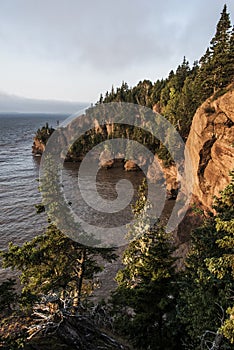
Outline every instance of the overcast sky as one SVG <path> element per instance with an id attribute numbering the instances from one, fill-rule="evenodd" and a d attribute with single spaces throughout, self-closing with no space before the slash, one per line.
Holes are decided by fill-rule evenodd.
<path id="1" fill-rule="evenodd" d="M 154 81 L 159 78 L 166 77 L 171 69 L 175 69 L 182 62 L 184 54 L 191 63 L 203 54 L 213 35 L 225 1 L 212 0 L 88 0 L 0 0 L 0 93 L 17 95 L 30 98 L 96 102 L 101 92 L 111 89 L 112 84 L 118 87 L 123 80 L 128 82 L 131 87 L 140 80 L 147 79 Z M 234 10 L 234 0 L 228 0 L 226 3 L 233 22 Z"/>

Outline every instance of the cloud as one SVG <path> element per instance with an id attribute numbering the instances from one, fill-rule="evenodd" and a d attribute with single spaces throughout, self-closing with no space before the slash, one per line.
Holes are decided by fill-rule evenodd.
<path id="1" fill-rule="evenodd" d="M 178 34 L 184 27 L 184 18 L 180 17 L 181 7 L 176 0 L 178 10 L 173 12 L 174 5 L 172 1 L 166 1 L 159 3 L 150 1 L 151 7 L 142 1 L 127 2 L 122 0 L 117 2 L 109 0 L 94 1 L 90 0 L 85 2 L 81 1 L 49 1 L 43 6 L 38 2 L 23 0 L 12 7 L 9 1 L 2 12 L 3 24 L 5 31 L 5 38 L 18 53 L 20 49 L 30 55 L 39 55 L 48 59 L 64 60 L 76 62 L 83 61 L 98 69 L 110 66 L 114 69 L 129 65 L 135 62 L 150 61 L 152 57 L 164 60 L 171 54 L 179 39 Z"/>
<path id="2" fill-rule="evenodd" d="M 140 77 L 154 79 L 163 77 L 180 64 L 184 55 L 192 61 L 200 58 L 208 45 L 213 34 L 223 5 L 219 0 L 197 0 L 190 2 L 183 0 L 144 1 L 140 0 L 131 1 L 121 0 L 117 1 L 111 0 L 68 0 L 44 0 L 40 1 L 24 0 L 12 2 L 7 0 L 0 0 L 0 41 L 2 56 L 2 62 L 0 70 L 2 89 L 16 93 L 44 97 L 52 91 L 54 95 L 60 98 L 64 92 L 63 82 L 57 78 L 63 76 L 67 94 L 74 98 L 74 89 L 77 93 L 78 99 L 91 99 L 108 88 L 116 81 L 127 80 L 131 84 Z M 43 68 L 45 74 L 45 81 L 36 87 L 35 81 L 41 81 L 41 72 Z M 229 12 L 234 11 L 234 6 L 232 0 L 226 0 Z M 8 67 L 8 79 L 4 66 Z M 23 73 L 19 74 L 19 67 L 22 67 Z M 11 62 L 11 68 L 7 62 Z M 48 70 L 44 69 L 47 64 Z M 72 81 L 70 86 L 68 80 Z M 14 66 L 18 68 L 16 72 Z"/>

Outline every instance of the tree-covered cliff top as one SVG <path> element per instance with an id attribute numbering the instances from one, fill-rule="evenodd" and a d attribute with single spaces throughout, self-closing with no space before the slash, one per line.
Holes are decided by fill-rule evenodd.
<path id="1" fill-rule="evenodd" d="M 182 62 L 175 71 L 171 71 L 166 79 L 158 80 L 154 83 L 149 80 L 140 81 L 136 86 L 130 87 L 124 81 L 121 86 L 116 88 L 112 87 L 112 91 L 108 91 L 103 95 L 101 94 L 98 103 L 106 103 L 116 101 L 135 103 L 152 108 L 167 118 L 177 129 L 185 140 L 188 135 L 193 116 L 197 108 L 209 97 L 215 93 L 220 94 L 228 85 L 234 81 L 234 29 L 231 23 L 230 15 L 227 11 L 227 7 L 225 4 L 220 19 L 216 27 L 216 32 L 203 56 L 190 67 L 189 63 L 184 56 Z"/>

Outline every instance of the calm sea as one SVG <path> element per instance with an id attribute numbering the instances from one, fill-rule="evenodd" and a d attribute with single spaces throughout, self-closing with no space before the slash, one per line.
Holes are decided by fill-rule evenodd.
<path id="1" fill-rule="evenodd" d="M 34 136 L 38 128 L 43 126 L 47 121 L 52 127 L 56 125 L 57 120 L 64 120 L 66 116 L 46 115 L 31 115 L 15 114 L 13 115 L 0 115 L 0 202 L 1 206 L 0 217 L 0 249 L 5 249 L 10 241 L 21 244 L 24 242 L 41 233 L 46 222 L 45 215 L 36 215 L 35 204 L 40 203 L 40 195 L 38 191 L 38 179 L 40 159 L 32 156 L 31 150 Z"/>
<path id="2" fill-rule="evenodd" d="M 21 114 L 19 115 L 0 115 L 0 202 L 1 206 L 0 215 L 0 249 L 6 249 L 10 241 L 19 244 L 31 239 L 37 235 L 42 233 L 46 226 L 47 221 L 45 215 L 41 214 L 36 214 L 35 208 L 35 204 L 40 203 L 41 199 L 38 189 L 38 182 L 40 162 L 40 157 L 33 157 L 31 151 L 32 145 L 35 132 L 47 122 L 52 126 L 56 126 L 57 120 L 63 121 L 67 116 L 49 115 L 37 115 Z M 112 226 L 127 223 L 131 210 L 130 205 L 128 209 L 112 216 L 98 213 L 91 210 L 80 197 L 78 201 L 74 196 L 80 196 L 78 192 L 73 190 L 77 185 L 78 164 L 66 163 L 64 167 L 63 178 L 66 186 L 68 199 L 72 202 L 77 213 L 87 220 L 91 223 L 102 223 L 106 226 Z M 124 178 L 132 182 L 135 192 L 142 180 L 143 174 L 139 172 L 135 173 L 127 173 L 121 167 L 108 170 L 102 170 L 98 173 L 97 182 L 98 191 L 105 198 L 112 199 L 116 198 L 115 184 L 119 179 Z M 89 189 L 89 178 L 87 174 L 86 182 Z"/>

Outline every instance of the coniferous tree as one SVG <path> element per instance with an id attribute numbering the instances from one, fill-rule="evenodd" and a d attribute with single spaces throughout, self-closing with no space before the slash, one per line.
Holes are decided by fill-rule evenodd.
<path id="1" fill-rule="evenodd" d="M 129 231 L 129 236 L 134 237 L 125 252 L 123 258 L 124 268 L 119 271 L 116 278 L 119 286 L 113 296 L 112 301 L 120 321 L 119 325 L 125 335 L 129 336 L 132 342 L 140 349 L 178 349 L 180 346 L 180 341 L 175 321 L 175 312 L 176 296 L 177 290 L 175 280 L 175 260 L 172 256 L 174 249 L 171 239 L 171 235 L 166 233 L 164 229 L 158 225 L 150 225 L 150 221 L 144 210 L 147 201 L 145 192 L 146 187 L 145 183 L 139 188 L 139 198 L 133 210 L 136 221 L 134 225 Z M 130 309 L 130 316 L 128 312 Z"/>
<path id="2" fill-rule="evenodd" d="M 205 54 L 200 60 L 200 68 L 197 75 L 195 84 L 197 96 L 198 103 L 201 104 L 205 99 L 209 97 L 219 89 L 223 88 L 233 81 L 234 70 L 233 65 L 233 47 L 231 47 L 231 41 L 233 40 L 230 31 L 231 26 L 230 17 L 229 13 L 227 13 L 227 7 L 225 4 L 222 12 L 221 16 L 216 28 L 216 32 L 210 43 L 210 46 L 207 50 Z"/>
<path id="3" fill-rule="evenodd" d="M 215 200 L 215 207 L 217 214 L 207 219 L 204 225 L 197 229 L 192 234 L 192 243 L 191 250 L 186 262 L 186 269 L 181 283 L 180 300 L 178 307 L 178 316 L 181 322 L 185 327 L 185 343 L 187 343 L 188 349 L 199 349 L 203 346 L 212 349 L 232 349 L 230 344 L 234 341 L 233 337 L 234 325 L 232 317 L 233 307 L 232 302 L 234 286 L 234 272 L 233 268 L 234 264 L 233 235 L 234 182 L 232 177 L 232 182 L 221 194 L 220 198 Z M 229 341 L 229 343 L 223 338 L 222 332 Z M 229 315 L 224 314 L 228 308 Z"/>
<path id="4" fill-rule="evenodd" d="M 198 102 L 198 105 L 202 103 L 206 98 L 212 95 L 213 91 L 212 84 L 211 85 L 212 73 L 211 56 L 211 52 L 209 48 L 208 47 L 205 53 L 201 58 L 199 61 L 200 67 L 200 68 L 197 75 L 195 79 L 195 90 L 196 98 Z"/>
<path id="5" fill-rule="evenodd" d="M 169 76 L 168 81 L 165 86 L 161 91 L 160 104 L 162 114 L 180 131 L 182 122 L 181 124 L 182 119 L 186 119 L 186 115 L 181 115 L 181 108 L 182 104 L 181 99 L 182 92 L 186 79 L 191 75 L 191 71 L 188 62 L 184 56 L 182 64 L 178 66 L 175 74 L 171 72 Z"/>
<path id="6" fill-rule="evenodd" d="M 176 113 L 177 115 L 177 128 L 179 132 L 183 139 L 186 139 L 189 133 L 193 117 L 196 110 L 198 106 L 196 99 L 195 88 L 194 80 L 198 71 L 198 66 L 197 62 L 194 62 L 194 65 L 190 73 L 186 78 L 184 82 L 183 87 L 181 91 Z"/>
<path id="7" fill-rule="evenodd" d="M 5 281 L 3 281 L 0 285 L 0 315 L 7 314 L 12 311 L 13 307 L 14 309 L 14 304 L 16 303 L 17 299 L 17 294 L 15 290 L 16 282 L 17 281 L 11 278 L 10 278 Z"/>
<path id="8" fill-rule="evenodd" d="M 228 60 L 227 75 L 228 75 L 230 80 L 227 82 L 233 83 L 234 81 L 234 25 L 232 28 L 232 32 L 231 32 L 229 48 Z"/>
<path id="9" fill-rule="evenodd" d="M 211 49 L 211 54 L 212 60 L 211 58 L 212 74 L 212 81 L 213 92 L 216 92 L 217 89 L 228 85 L 230 81 L 230 77 L 228 73 L 230 66 L 229 58 L 230 30 L 231 27 L 230 16 L 227 12 L 227 7 L 225 4 L 222 12 L 221 17 L 216 28 L 216 33 L 211 42 L 210 51 Z"/>
<path id="10" fill-rule="evenodd" d="M 85 298 L 92 290 L 92 283 L 93 275 L 102 270 L 94 258 L 99 255 L 110 261 L 114 258 L 113 249 L 108 249 L 88 248 L 70 239 L 63 234 L 53 225 L 49 225 L 45 233 L 39 236 L 35 237 L 32 241 L 24 243 L 22 247 L 11 243 L 9 245 L 8 251 L 1 252 L 3 267 L 17 270 L 21 272 L 20 278 L 23 288 L 22 292 L 25 300 L 32 300 L 44 294 L 51 293 L 55 293 L 63 298 L 69 296 L 73 301 L 73 306 L 78 306 L 82 298 Z"/>
<path id="11" fill-rule="evenodd" d="M 151 97 L 150 96 L 151 100 L 152 107 L 160 102 L 160 97 L 162 89 L 165 87 L 165 80 L 163 79 L 160 80 L 157 80 L 154 84 L 152 88 Z"/>
<path id="12" fill-rule="evenodd" d="M 231 183 L 222 192 L 221 197 L 216 199 L 214 207 L 217 212 L 217 217 L 215 218 L 216 230 L 220 237 L 215 242 L 217 249 L 218 247 L 219 252 L 218 256 L 213 256 L 206 259 L 207 266 L 211 274 L 216 276 L 221 281 L 230 281 L 232 295 L 229 301 L 229 306 L 226 311 L 225 320 L 221 328 L 222 334 L 229 340 L 231 344 L 234 344 L 234 304 L 233 300 L 234 296 L 234 171 L 231 172 Z"/>
<path id="13" fill-rule="evenodd" d="M 132 89 L 133 101 L 135 103 L 144 106 L 149 107 L 153 106 L 151 104 L 151 100 L 152 86 L 152 82 L 149 80 L 143 80 L 145 81 L 141 81 Z"/>
<path id="14" fill-rule="evenodd" d="M 181 91 L 183 87 L 185 79 L 186 79 L 190 72 L 189 62 L 186 60 L 186 56 L 185 58 L 184 56 L 182 64 L 178 66 L 177 70 L 176 71 L 176 77 L 175 86 L 176 90 Z"/>

